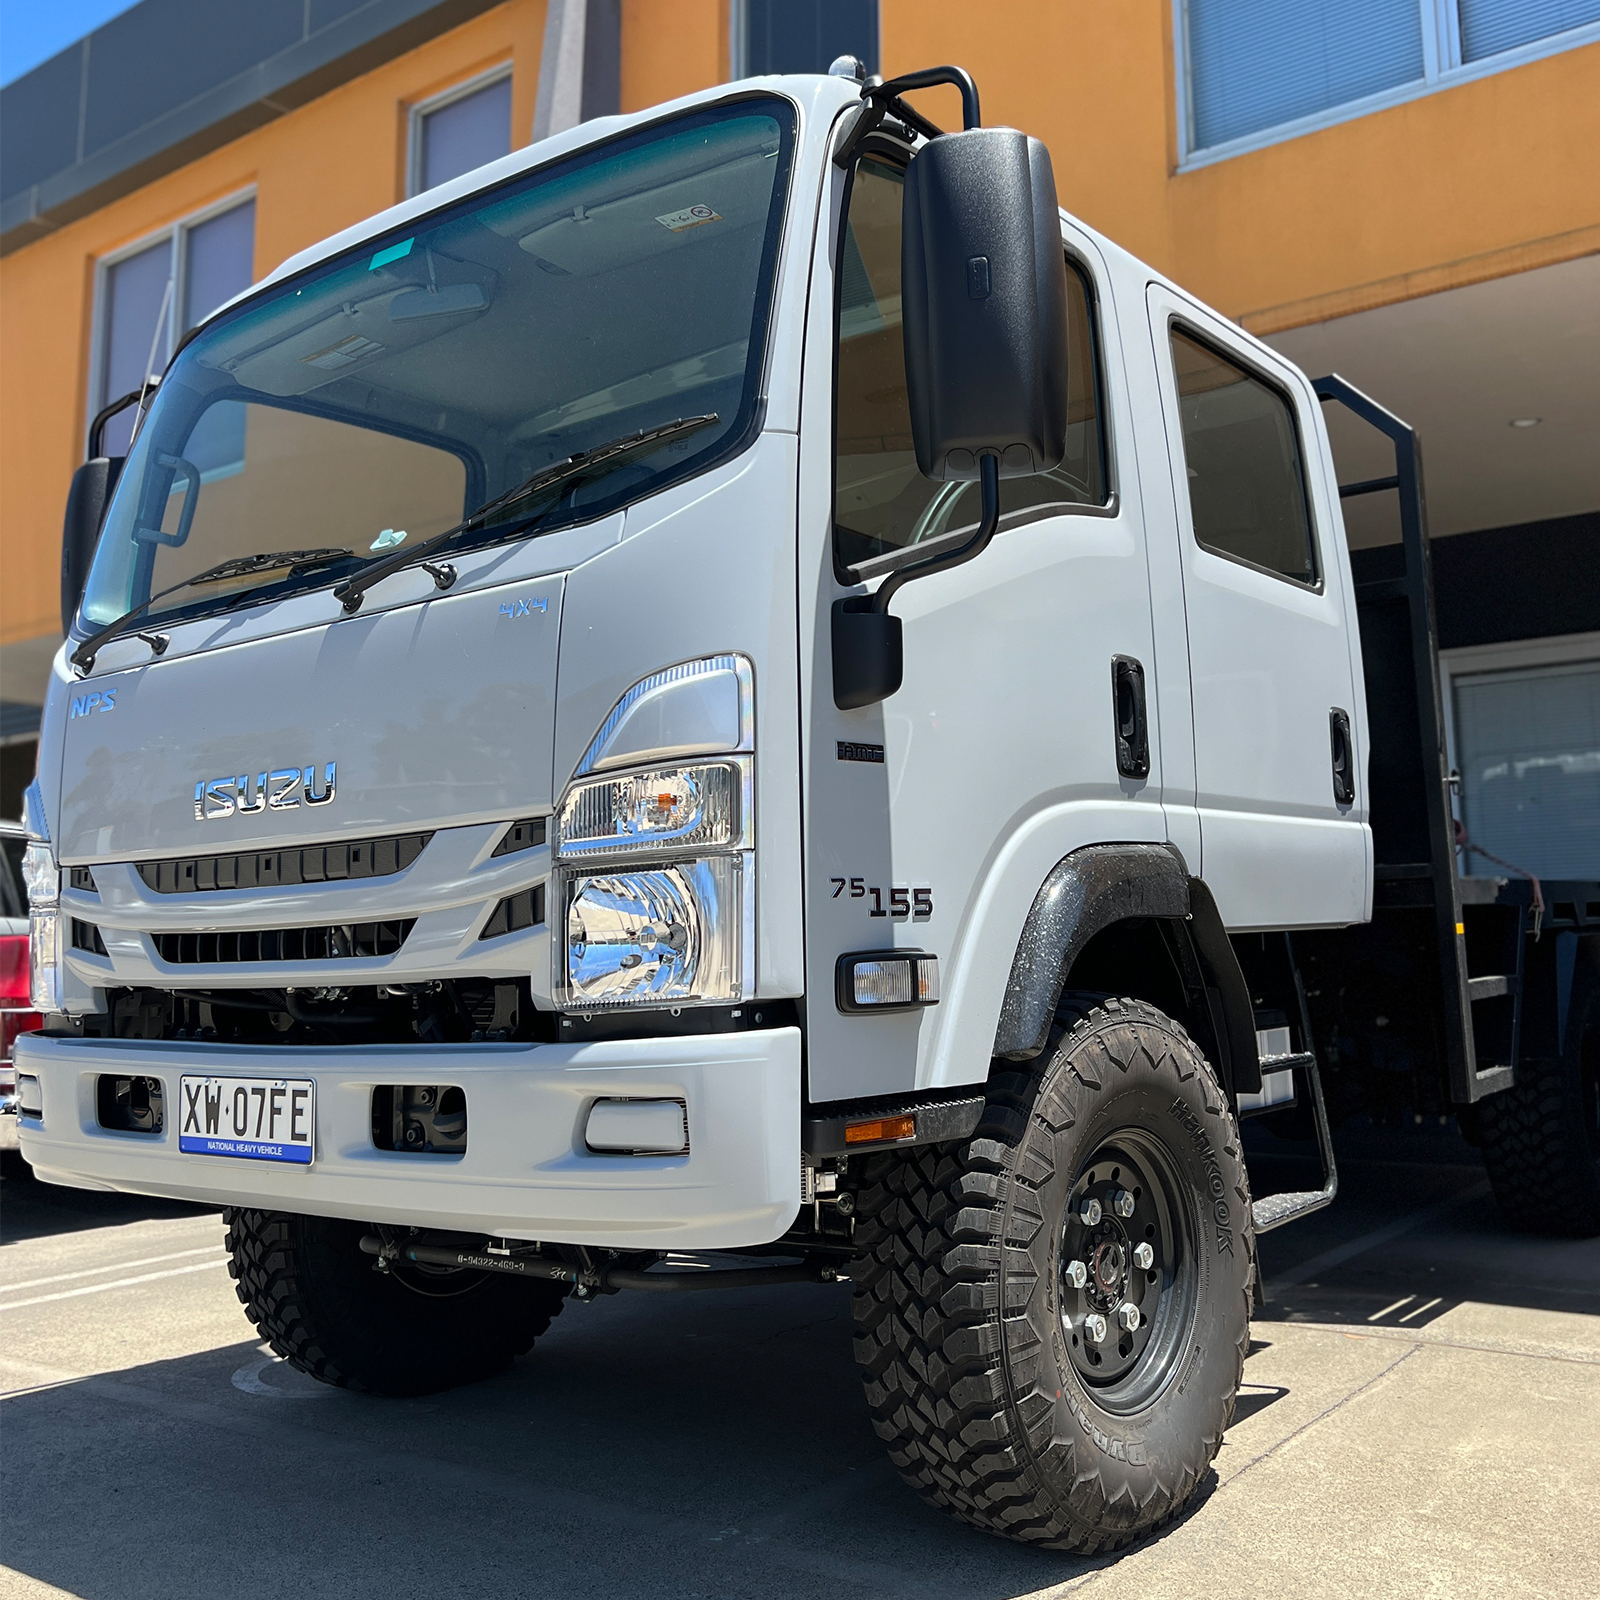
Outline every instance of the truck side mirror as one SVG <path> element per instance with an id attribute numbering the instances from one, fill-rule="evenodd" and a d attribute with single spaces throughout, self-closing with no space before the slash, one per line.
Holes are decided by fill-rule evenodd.
<path id="1" fill-rule="evenodd" d="M 886 607 L 901 584 L 958 565 L 981 554 L 999 526 L 999 479 L 1054 469 L 1065 455 L 1068 407 L 1066 267 L 1052 167 L 1046 147 L 1014 129 L 970 127 L 930 139 L 910 161 L 905 185 L 902 242 L 902 318 L 910 418 L 919 471 L 935 481 L 979 481 L 983 507 L 977 531 L 957 548 L 891 571 L 873 596 L 851 596 L 833 603 L 832 636 L 835 704 L 845 710 L 874 704 L 897 692 L 903 678 L 902 626 Z"/>
<path id="2" fill-rule="evenodd" d="M 126 458 L 99 456 L 84 463 L 75 471 L 68 496 L 63 532 L 60 601 L 63 633 L 69 630 L 81 599 L 107 508 Z"/>
<path id="3" fill-rule="evenodd" d="M 1067 300 L 1064 253 L 1051 161 L 1044 144 L 1010 128 L 973 128 L 932 139 L 912 158 L 906 177 L 902 245 L 903 335 L 913 438 L 920 472 L 935 481 L 979 480 L 979 457 L 995 455 L 1002 478 L 1052 470 L 1065 455 L 1068 400 L 1066 361 Z"/>

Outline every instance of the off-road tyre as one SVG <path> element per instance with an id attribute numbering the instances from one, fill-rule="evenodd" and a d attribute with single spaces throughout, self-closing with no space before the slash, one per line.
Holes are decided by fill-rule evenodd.
<path id="1" fill-rule="evenodd" d="M 1574 974 L 1562 1055 L 1553 1059 L 1526 1059 L 1518 1064 L 1513 1088 L 1485 1099 L 1476 1106 L 1482 1154 L 1497 1201 L 1508 1220 L 1526 1230 L 1555 1237 L 1593 1237 L 1600 1234 L 1600 955 L 1581 947 Z"/>
<path id="2" fill-rule="evenodd" d="M 414 1397 L 493 1377 L 530 1348 L 559 1312 L 566 1292 L 559 1284 L 474 1272 L 408 1274 L 402 1263 L 385 1273 L 374 1271 L 374 1257 L 361 1252 L 359 1240 L 372 1229 L 362 1223 L 233 1207 L 224 1212 L 231 1276 L 247 1315 L 279 1357 L 321 1382 L 375 1394 Z"/>
<path id="3" fill-rule="evenodd" d="M 1130 999 L 1068 995 L 1042 1056 L 1024 1068 L 997 1062 L 982 1120 L 968 1142 L 873 1154 L 851 1178 L 856 1193 L 855 1348 L 875 1428 L 904 1478 L 925 1500 L 978 1528 L 1041 1547 L 1093 1554 L 1122 1548 L 1172 1520 L 1202 1483 L 1230 1422 L 1248 1342 L 1253 1246 L 1250 1204 L 1237 1127 L 1213 1069 L 1179 1026 L 1152 1006 Z M 1178 1226 L 1169 1262 L 1147 1288 L 1147 1342 L 1121 1387 L 1085 1379 L 1086 1346 L 1069 1347 L 1086 1300 L 1063 1277 L 1062 1249 L 1084 1246 L 1080 1207 L 1110 1176 L 1104 1152 L 1136 1147 Z M 1154 1200 L 1147 1196 L 1129 1227 L 1139 1226 Z"/>

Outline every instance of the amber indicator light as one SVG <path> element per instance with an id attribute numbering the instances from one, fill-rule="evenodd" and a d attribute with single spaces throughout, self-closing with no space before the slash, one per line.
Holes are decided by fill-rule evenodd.
<path id="1" fill-rule="evenodd" d="M 915 1118 L 911 1114 L 851 1123 L 846 1125 L 844 1138 L 847 1144 L 876 1142 L 907 1139 L 915 1137 Z"/>

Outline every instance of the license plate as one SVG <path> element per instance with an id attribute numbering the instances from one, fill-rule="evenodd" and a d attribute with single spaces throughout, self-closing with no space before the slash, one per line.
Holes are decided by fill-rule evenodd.
<path id="1" fill-rule="evenodd" d="M 182 1076 L 180 1082 L 179 1151 L 308 1165 L 314 1157 L 315 1083 L 311 1080 Z"/>

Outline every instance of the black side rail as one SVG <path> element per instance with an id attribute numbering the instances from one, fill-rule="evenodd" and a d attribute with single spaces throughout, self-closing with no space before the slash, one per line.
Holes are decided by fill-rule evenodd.
<path id="1" fill-rule="evenodd" d="M 1356 585 L 1370 738 L 1369 787 L 1375 858 L 1375 914 L 1392 907 L 1431 908 L 1440 987 L 1440 1023 L 1451 1101 L 1466 1105 L 1510 1085 L 1515 1064 L 1506 1061 L 1479 1068 L 1472 1013 L 1473 989 L 1469 980 L 1437 654 L 1437 634 L 1420 447 L 1414 429 L 1336 374 L 1312 381 L 1319 400 L 1337 402 L 1393 441 L 1394 474 L 1339 486 L 1341 500 L 1391 490 L 1397 493 L 1401 536 L 1402 572 Z"/>

